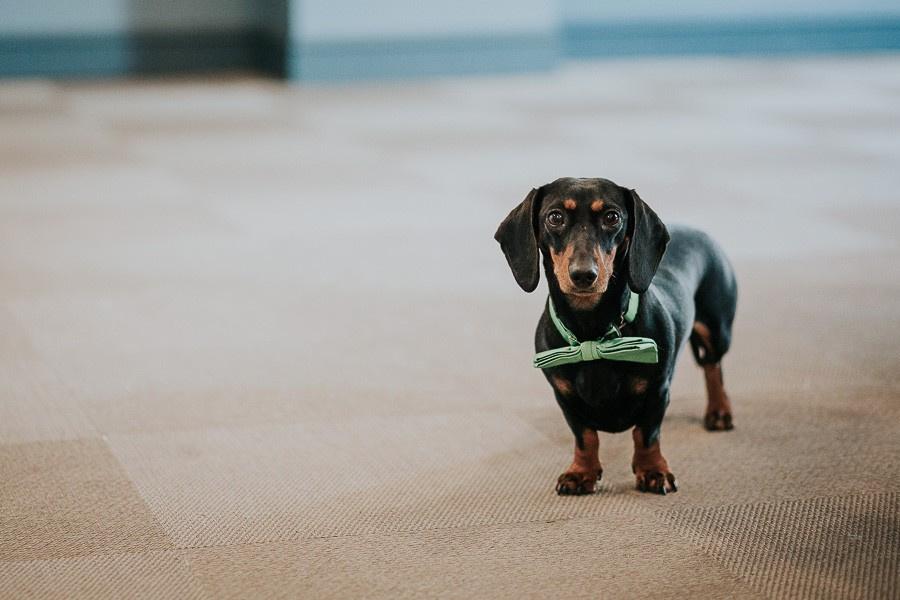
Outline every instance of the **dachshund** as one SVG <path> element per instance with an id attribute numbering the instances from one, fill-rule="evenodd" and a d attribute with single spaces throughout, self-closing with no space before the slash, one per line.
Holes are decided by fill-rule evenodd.
<path id="1" fill-rule="evenodd" d="M 592 494 L 603 473 L 598 454 L 598 431 L 616 433 L 632 429 L 634 448 L 632 467 L 638 491 L 664 494 L 677 491 L 676 479 L 660 449 L 660 429 L 669 401 L 671 381 L 678 352 L 688 339 L 695 359 L 704 371 L 708 400 L 703 424 L 708 431 L 732 430 L 732 408 L 724 387 L 721 362 L 729 348 L 737 300 L 737 285 L 733 269 L 720 247 L 704 232 L 685 226 L 667 227 L 635 191 L 600 178 L 562 178 L 533 190 L 501 223 L 495 235 L 518 285 L 528 293 L 538 286 L 541 259 L 550 294 L 534 338 L 538 354 L 555 348 L 576 348 L 573 342 L 630 336 L 618 341 L 643 340 L 643 345 L 655 346 L 652 359 L 639 362 L 591 357 L 542 368 L 575 439 L 574 460 L 558 478 L 555 491 L 561 495 Z"/>

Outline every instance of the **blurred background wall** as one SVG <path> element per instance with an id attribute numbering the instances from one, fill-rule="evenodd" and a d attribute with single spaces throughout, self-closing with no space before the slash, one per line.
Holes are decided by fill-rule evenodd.
<path id="1" fill-rule="evenodd" d="M 503 72 L 548 69 L 569 58 L 663 54 L 755 54 L 868 51 L 900 49 L 900 2 L 885 0 L 834 0 L 824 3 L 811 0 L 718 2 L 707 0 L 661 3 L 644 0 L 514 0 L 440 2 L 436 0 L 119 0 L 1 0 L 0 5 L 0 76 L 113 76 L 140 73 L 202 72 L 228 70 L 259 70 L 299 80 L 327 80 L 410 77 L 460 73 Z"/>
<path id="2" fill-rule="evenodd" d="M 746 1 L 687 0 L 675 3 L 662 3 L 649 0 L 560 0 L 562 8 L 562 38 L 567 56 L 615 56 L 669 54 L 770 54 L 888 50 L 900 47 L 900 2 L 888 0 L 768 0 Z"/>
<path id="3" fill-rule="evenodd" d="M 305 0 L 292 3 L 290 31 L 291 37 L 288 75 L 302 79 L 324 79 L 515 71 L 551 68 L 559 59 L 557 4 L 555 0 L 497 0 L 490 2 L 467 0 L 448 2 L 437 0 L 376 0 Z"/>
<path id="4" fill-rule="evenodd" d="M 255 69 L 274 72 L 282 72 L 285 34 L 288 26 L 288 0 L 40 0 L 0 0 L 0 76 L 109 76 L 150 73 L 195 72 Z"/>

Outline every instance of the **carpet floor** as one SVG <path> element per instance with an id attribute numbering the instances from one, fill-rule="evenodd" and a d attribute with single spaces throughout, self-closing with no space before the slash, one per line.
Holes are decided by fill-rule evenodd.
<path id="1" fill-rule="evenodd" d="M 334 87 L 294 87 L 250 77 L 102 82 L 0 81 L 0 598 L 486 597 L 899 598 L 900 582 L 900 55 L 782 60 L 671 59 L 574 64 L 553 74 Z M 557 497 L 554 479 L 571 460 L 572 439 L 543 377 L 531 367 L 532 337 L 546 288 L 527 296 L 516 285 L 492 236 L 498 223 L 533 187 L 564 175 L 603 176 L 637 189 L 665 221 L 691 223 L 709 231 L 729 253 L 738 274 L 740 297 L 732 350 L 723 363 L 737 428 L 712 434 L 703 430 L 704 379 L 687 352 L 681 359 L 661 440 L 681 489 L 663 498 L 634 490 L 630 434 L 600 436 L 604 478 L 595 496 Z"/>

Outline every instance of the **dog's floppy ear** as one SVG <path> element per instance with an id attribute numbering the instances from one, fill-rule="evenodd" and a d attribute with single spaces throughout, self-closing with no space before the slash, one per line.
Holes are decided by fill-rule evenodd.
<path id="1" fill-rule="evenodd" d="M 628 284 L 632 291 L 640 294 L 647 290 L 663 256 L 670 237 L 666 227 L 657 215 L 640 197 L 635 190 L 623 189 L 628 202 L 629 213 L 629 223 L 628 227 L 629 245 L 627 250 Z"/>
<path id="2" fill-rule="evenodd" d="M 535 225 L 535 217 L 540 205 L 540 189 L 532 189 L 523 201 L 515 208 L 509 214 L 499 226 L 493 238 L 498 241 L 517 282 L 524 291 L 531 292 L 537 287 L 539 280 L 539 252 L 537 236 Z"/>

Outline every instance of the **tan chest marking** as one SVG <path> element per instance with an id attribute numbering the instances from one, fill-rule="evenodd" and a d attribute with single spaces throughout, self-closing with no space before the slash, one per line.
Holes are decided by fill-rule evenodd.
<path id="1" fill-rule="evenodd" d="M 643 394 L 647 391 L 648 387 L 648 383 L 647 379 L 640 377 L 635 376 L 630 378 L 629 384 L 629 388 L 632 394 L 637 395 Z"/>
<path id="2" fill-rule="evenodd" d="M 573 385 L 569 380 L 557 375 L 553 375 L 551 378 L 551 383 L 556 391 L 565 396 L 570 396 L 574 394 L 574 389 Z"/>

